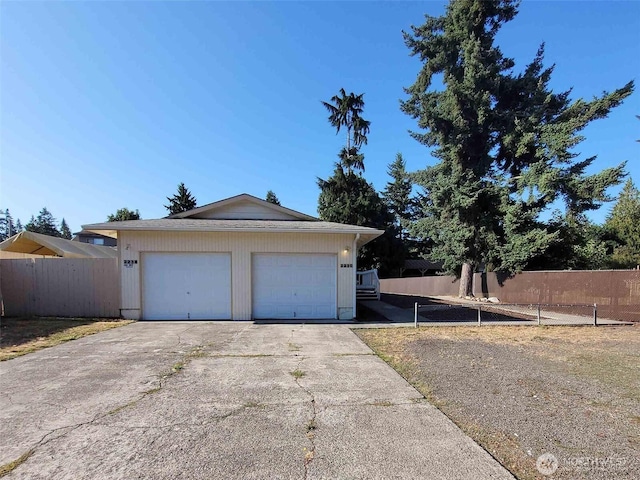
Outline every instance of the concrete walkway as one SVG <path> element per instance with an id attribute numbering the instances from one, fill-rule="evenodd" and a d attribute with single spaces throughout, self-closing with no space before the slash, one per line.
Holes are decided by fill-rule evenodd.
<path id="1" fill-rule="evenodd" d="M 162 323 L 133 324 L 0 363 L 1 398 L 0 403 L 0 465 L 24 459 L 7 478 L 19 479 L 285 479 L 420 479 L 512 479 L 511 475 L 363 344 L 346 325 L 258 325 L 251 323 Z"/>
<path id="2" fill-rule="evenodd" d="M 442 302 L 442 305 L 434 304 L 419 308 L 421 312 L 445 311 L 456 307 L 476 310 L 479 306 L 485 311 L 484 318 L 481 311 L 481 325 L 538 325 L 538 320 L 514 317 L 513 320 L 492 320 L 491 311 L 507 317 L 511 314 L 533 317 L 537 316 L 537 311 L 525 306 L 487 303 L 444 296 L 428 297 L 436 302 Z M 388 319 L 392 324 L 381 323 L 377 324 L 362 324 L 361 327 L 378 327 L 401 326 L 415 326 L 414 308 L 400 308 L 382 301 L 369 300 L 358 302 L 366 307 Z M 593 325 L 593 316 L 561 313 L 542 309 L 541 314 L 541 324 L 561 326 Z M 419 316 L 419 326 L 477 326 L 477 321 L 455 321 L 449 320 L 431 321 Z M 598 325 L 617 326 L 633 325 L 633 323 L 603 318 L 598 318 Z"/>

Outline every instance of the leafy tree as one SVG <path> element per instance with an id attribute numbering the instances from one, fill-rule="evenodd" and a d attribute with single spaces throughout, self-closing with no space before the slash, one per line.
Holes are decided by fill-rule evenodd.
<path id="1" fill-rule="evenodd" d="M 185 184 L 181 182 L 178 186 L 177 194 L 175 194 L 171 197 L 167 197 L 169 204 L 164 206 L 169 212 L 170 215 L 184 212 L 196 208 L 196 199 L 185 186 Z"/>
<path id="2" fill-rule="evenodd" d="M 275 193 L 271 190 L 269 190 L 266 195 L 266 196 L 265 200 L 270 203 L 278 205 L 281 205 L 279 200 Z"/>
<path id="3" fill-rule="evenodd" d="M 130 220 L 140 220 L 141 218 L 138 210 L 133 211 L 125 207 L 117 210 L 115 214 L 108 215 L 107 220 L 109 222 L 123 221 Z"/>
<path id="4" fill-rule="evenodd" d="M 13 222 L 13 219 L 8 209 L 6 209 L 3 214 L 3 218 L 0 218 L 0 241 L 3 241 L 19 232 Z"/>
<path id="5" fill-rule="evenodd" d="M 25 230 L 46 235 L 57 237 L 61 237 L 61 234 L 57 227 L 57 222 L 56 220 L 46 207 L 43 207 L 36 218 L 32 216 L 30 222 L 25 226 Z"/>
<path id="6" fill-rule="evenodd" d="M 617 201 L 606 220 L 605 229 L 612 234 L 619 241 L 620 245 L 615 248 L 611 259 L 614 267 L 621 268 L 633 268 L 640 264 L 640 192 L 634 185 L 632 180 L 628 179 Z"/>
<path id="7" fill-rule="evenodd" d="M 370 122 L 361 117 L 364 107 L 363 94 L 356 95 L 352 92 L 347 95 L 345 90 L 341 88 L 338 95 L 333 96 L 329 102 L 322 102 L 323 106 L 329 111 L 329 121 L 336 129 L 336 134 L 344 127 L 346 131 L 346 140 L 345 147 L 339 152 L 340 164 L 350 172 L 354 170 L 364 171 L 364 156 L 359 153 L 360 147 L 368 141 L 367 136 L 370 130 Z"/>
<path id="8" fill-rule="evenodd" d="M 62 238 L 66 239 L 71 240 L 72 236 L 71 230 L 70 229 L 64 218 L 63 218 L 60 225 L 60 233 Z"/>
<path id="9" fill-rule="evenodd" d="M 597 208 L 608 199 L 607 187 L 619 183 L 624 174 L 624 164 L 593 175 L 584 174 L 596 157 L 578 161 L 572 149 L 584 138 L 578 133 L 591 121 L 604 117 L 633 92 L 633 83 L 589 101 L 569 99 L 571 90 L 556 94 L 548 87 L 554 67 L 543 69 L 544 46 L 540 47 L 534 59 L 521 74 L 513 74 L 514 60 L 505 57 L 493 41 L 501 26 L 516 16 L 518 2 L 511 0 L 451 0 L 443 17 L 427 17 L 426 23 L 404 34 L 407 47 L 424 62 L 416 82 L 404 91 L 410 96 L 400 105 L 403 111 L 417 120 L 421 132 L 411 132 L 414 138 L 428 147 L 434 147 L 433 154 L 440 162 L 417 173 L 414 178 L 428 198 L 421 203 L 420 217 L 412 226 L 412 233 L 433 243 L 432 258 L 443 261 L 444 268 L 461 276 L 459 296 L 471 295 L 473 270 L 482 264 L 504 271 L 518 271 L 526 267 L 529 261 L 546 251 L 558 237 L 539 220 L 540 213 L 557 199 L 564 200 L 568 211 L 575 215 Z M 437 86 L 441 79 L 443 88 Z"/>

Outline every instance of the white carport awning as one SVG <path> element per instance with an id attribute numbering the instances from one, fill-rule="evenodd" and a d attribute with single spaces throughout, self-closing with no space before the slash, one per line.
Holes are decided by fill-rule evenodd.
<path id="1" fill-rule="evenodd" d="M 23 231 L 15 235 L 0 243 L 0 250 L 2 251 L 31 254 L 72 258 L 117 258 L 118 254 L 116 249 L 109 247 L 93 245 L 27 231 Z"/>

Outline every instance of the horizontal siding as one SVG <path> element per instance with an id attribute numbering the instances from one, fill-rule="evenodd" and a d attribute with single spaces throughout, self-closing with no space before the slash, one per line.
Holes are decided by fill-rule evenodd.
<path id="1" fill-rule="evenodd" d="M 329 253 L 337 255 L 338 271 L 338 309 L 346 316 L 353 315 L 353 300 L 355 293 L 355 285 L 353 281 L 353 268 L 340 268 L 340 264 L 352 263 L 352 253 L 344 250 L 346 246 L 351 249 L 354 236 L 350 234 L 241 233 L 231 232 L 131 232 L 121 231 L 119 240 L 121 259 L 138 261 L 130 268 L 121 268 L 121 292 L 123 313 L 132 318 L 139 318 L 141 311 L 143 252 L 230 252 L 232 257 L 232 308 L 233 318 L 237 320 L 251 320 L 251 270 L 253 253 Z"/>
<path id="2" fill-rule="evenodd" d="M 218 208 L 212 211 L 194 215 L 192 218 L 213 219 L 255 219 L 278 220 L 292 220 L 297 218 L 285 213 L 276 211 L 273 209 L 250 202 L 247 201 L 243 202 L 237 202 L 227 206 Z"/>

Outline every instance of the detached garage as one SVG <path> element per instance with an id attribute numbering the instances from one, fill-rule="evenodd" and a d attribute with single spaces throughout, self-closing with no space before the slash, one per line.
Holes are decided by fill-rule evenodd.
<path id="1" fill-rule="evenodd" d="M 316 218 L 244 194 L 162 219 L 113 222 L 82 226 L 87 230 L 118 238 L 121 287 L 121 313 L 124 318 L 151 320 L 352 319 L 355 313 L 356 281 L 355 277 L 358 248 L 384 233 L 371 228 L 320 221 Z"/>

